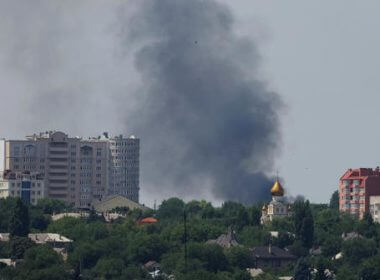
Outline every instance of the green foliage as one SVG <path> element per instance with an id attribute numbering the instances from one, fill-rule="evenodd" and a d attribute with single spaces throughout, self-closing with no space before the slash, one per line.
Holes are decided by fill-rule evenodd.
<path id="1" fill-rule="evenodd" d="M 302 245 L 306 248 L 311 248 L 314 238 L 314 222 L 312 213 L 310 207 L 309 201 L 304 202 L 302 201 L 296 201 L 293 206 L 294 210 L 294 222 L 296 238 L 301 241 Z"/>
<path id="2" fill-rule="evenodd" d="M 183 212 L 185 208 L 185 204 L 181 199 L 175 198 L 169 198 L 168 200 L 164 200 L 160 206 L 157 212 L 157 215 L 159 219 L 175 219 L 182 218 L 183 216 Z"/>
<path id="3" fill-rule="evenodd" d="M 359 275 L 360 279 L 365 280 L 380 279 L 380 256 L 377 256 L 364 260 L 360 267 L 359 271 Z"/>
<path id="4" fill-rule="evenodd" d="M 17 198 L 12 198 L 10 197 L 6 199 L 0 199 L 0 232 L 8 232 L 9 228 L 9 223 L 12 216 L 13 209 L 14 209 L 16 204 Z"/>
<path id="5" fill-rule="evenodd" d="M 294 280 L 307 280 L 311 279 L 311 274 L 308 262 L 303 258 L 300 258 L 297 263 L 294 270 L 294 277 L 293 275 Z"/>
<path id="6" fill-rule="evenodd" d="M 24 211 L 29 209 L 30 230 L 39 232 L 43 231 L 59 233 L 75 241 L 68 249 L 68 258 L 66 262 L 49 247 L 32 244 L 27 238 L 14 236 L 9 243 L 0 243 L 0 257 L 25 258 L 25 262 L 16 268 L 0 267 L 0 279 L 151 279 L 143 265 L 151 260 L 159 262 L 164 273 L 175 275 L 176 279 L 195 279 L 240 280 L 251 279 L 245 268 L 254 266 L 250 248 L 269 244 L 288 249 L 300 259 L 296 266 L 292 265 L 282 268 L 264 269 L 265 273 L 256 279 L 276 279 L 280 276 L 289 275 L 293 272 L 297 279 L 308 279 L 311 269 L 315 269 L 316 273 L 313 279 L 326 279 L 325 268 L 335 272 L 337 279 L 379 279 L 379 259 L 377 255 L 379 242 L 380 225 L 374 223 L 370 216 L 365 216 L 363 220 L 359 221 L 326 205 L 299 201 L 295 202 L 293 217 L 278 219 L 269 224 L 260 225 L 261 205 L 255 205 L 248 207 L 235 202 L 226 202 L 220 207 L 214 207 L 207 201 L 191 201 L 186 204 L 178 198 L 170 198 L 162 203 L 157 212 L 158 224 L 139 226 L 136 220 L 147 215 L 154 216 L 156 212 L 144 213 L 138 210 L 120 209 L 116 210 L 127 214 L 126 218 L 121 219 L 116 222 L 108 223 L 93 213 L 90 219 L 66 217 L 56 221 L 51 221 L 46 213 L 65 211 L 66 205 L 59 202 L 47 200 L 42 202 L 37 206 L 25 205 Z M 13 209 L 20 206 L 16 199 L 0 200 L 0 226 L 5 233 L 12 223 L 18 225 L 25 223 L 14 223 L 15 217 Z M 230 227 L 236 231 L 236 240 L 243 246 L 226 249 L 206 242 L 227 232 Z M 343 242 L 341 236 L 342 232 L 357 231 L 367 238 Z M 185 209 L 187 214 L 187 267 L 185 263 L 184 223 L 183 216 Z M 313 245 L 316 249 L 319 245 L 323 251 L 320 257 L 309 256 L 309 248 Z M 331 258 L 343 250 L 343 258 L 335 261 Z M 269 231 L 279 231 L 278 239 L 270 236 Z M 163 275 L 155 279 L 165 279 Z"/>
<path id="7" fill-rule="evenodd" d="M 11 256 L 12 259 L 21 259 L 24 257 L 24 253 L 29 249 L 36 245 L 27 237 L 13 236 L 12 236 L 10 239 L 9 244 Z"/>
<path id="8" fill-rule="evenodd" d="M 350 264 L 355 266 L 359 264 L 361 260 L 373 256 L 377 253 L 376 245 L 375 241 L 363 238 L 355 238 L 355 239 L 343 242 L 343 254 L 345 261 L 346 261 Z"/>
<path id="9" fill-rule="evenodd" d="M 377 235 L 376 226 L 370 213 L 366 212 L 364 215 L 363 219 L 358 223 L 357 228 L 358 233 L 359 233 L 367 238 L 372 238 L 377 239 Z"/>
<path id="10" fill-rule="evenodd" d="M 253 257 L 251 252 L 248 248 L 242 247 L 233 247 L 226 251 L 226 256 L 229 264 L 233 267 L 237 267 L 243 270 L 247 268 L 253 267 L 254 263 L 253 261 Z"/>
<path id="11" fill-rule="evenodd" d="M 63 213 L 63 212 L 72 210 L 72 207 L 66 204 L 64 201 L 60 200 L 44 198 L 45 199 L 40 199 L 37 203 L 36 208 L 42 210 L 44 214 L 49 214 L 51 215 L 55 213 Z"/>
<path id="12" fill-rule="evenodd" d="M 15 275 L 14 280 L 22 280 L 26 279 L 35 280 L 42 280 L 51 279 L 64 280 L 69 279 L 69 275 L 65 270 L 63 264 L 62 258 L 48 246 L 34 246 L 25 252 L 24 262 L 21 263 L 17 269 L 16 277 Z"/>
<path id="13" fill-rule="evenodd" d="M 253 206 L 249 209 L 250 219 L 250 225 L 253 226 L 258 226 L 260 225 L 261 215 L 261 208 L 256 205 L 254 206 Z"/>
<path id="14" fill-rule="evenodd" d="M 22 199 L 17 199 L 12 212 L 11 218 L 9 222 L 9 232 L 11 236 L 27 236 L 29 232 L 29 218 L 28 207 L 20 200 Z"/>
<path id="15" fill-rule="evenodd" d="M 339 192 L 337 189 L 332 195 L 330 199 L 329 207 L 332 209 L 337 210 L 339 209 Z"/>

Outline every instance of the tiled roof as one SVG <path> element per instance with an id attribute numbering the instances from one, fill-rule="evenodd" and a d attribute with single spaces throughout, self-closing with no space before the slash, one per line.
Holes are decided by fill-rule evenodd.
<path id="1" fill-rule="evenodd" d="M 112 195 L 107 197 L 100 201 L 96 200 L 93 201 L 92 204 L 97 212 L 108 212 L 118 207 L 127 207 L 131 210 L 136 209 L 140 209 L 144 211 L 148 210 L 149 208 L 145 206 L 135 202 L 123 196 L 116 195 Z"/>
<path id="2" fill-rule="evenodd" d="M 240 246 L 238 242 L 236 240 L 234 232 L 230 229 L 227 234 L 223 234 L 218 237 L 217 239 L 207 241 L 207 244 L 216 244 L 224 248 L 229 248 L 233 247 Z"/>
<path id="3" fill-rule="evenodd" d="M 70 239 L 66 238 L 66 237 L 56 233 L 29 233 L 28 236 L 30 240 L 38 244 L 42 244 L 50 242 L 56 242 L 69 243 L 74 242 Z M 0 241 L 4 242 L 8 242 L 9 240 L 9 233 L 0 233 Z"/>
<path id="4" fill-rule="evenodd" d="M 275 246 L 260 246 L 252 249 L 253 256 L 256 258 L 263 259 L 296 259 L 296 257 L 287 251 Z"/>

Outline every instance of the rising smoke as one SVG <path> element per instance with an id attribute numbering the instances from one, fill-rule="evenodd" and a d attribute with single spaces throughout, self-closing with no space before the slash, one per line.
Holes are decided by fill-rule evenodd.
<path id="1" fill-rule="evenodd" d="M 279 129 L 279 113 L 282 107 L 281 99 L 259 77 L 260 58 L 255 41 L 237 36 L 232 13 L 227 6 L 213 0 L 131 0 L 126 2 L 89 0 L 56 2 L 48 0 L 3 0 L 0 4 L 0 66 L 1 98 L 8 103 L 0 113 L 2 120 L 1 131 L 11 132 L 2 136 L 21 137 L 25 134 L 50 129 L 59 129 L 75 135 L 95 135 L 105 130 L 115 133 L 134 134 L 141 138 L 141 188 L 151 199 L 177 195 L 200 198 L 209 192 L 217 200 L 235 200 L 247 203 L 269 198 L 268 188 L 273 180 L 267 176 L 273 173 L 274 158 L 281 140 Z"/>
<path id="2" fill-rule="evenodd" d="M 233 16 L 227 7 L 214 1 L 160 0 L 162 1 L 141 1 L 125 37 L 125 45 L 134 42 L 140 45 L 135 58 L 135 63 L 144 83 L 141 100 L 137 103 L 134 130 L 142 138 L 144 158 L 150 180 L 163 187 L 171 186 L 176 192 L 187 193 L 201 193 L 206 177 L 211 186 L 213 194 L 219 199 L 240 201 L 246 203 L 268 198 L 271 181 L 266 174 L 272 172 L 274 156 L 280 142 L 278 113 L 281 108 L 281 102 L 278 95 L 268 90 L 265 83 L 256 78 L 260 59 L 255 44 L 246 38 L 240 38 L 235 34 Z"/>

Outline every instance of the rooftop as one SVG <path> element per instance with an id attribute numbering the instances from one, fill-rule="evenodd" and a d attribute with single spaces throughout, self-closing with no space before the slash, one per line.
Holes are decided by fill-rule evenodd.
<path id="1" fill-rule="evenodd" d="M 266 259 L 296 259 L 296 257 L 287 251 L 275 246 L 257 246 L 259 247 L 254 247 L 252 250 L 253 255 L 255 258 Z"/>

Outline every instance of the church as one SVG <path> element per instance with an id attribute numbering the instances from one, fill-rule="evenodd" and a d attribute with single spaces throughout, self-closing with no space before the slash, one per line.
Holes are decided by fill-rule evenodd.
<path id="1" fill-rule="evenodd" d="M 288 203 L 284 202 L 284 189 L 280 183 L 278 179 L 277 178 L 274 184 L 271 189 L 272 199 L 272 200 L 268 205 L 264 204 L 263 208 L 262 206 L 261 224 L 264 224 L 273 221 L 274 219 L 286 217 L 291 216 L 291 211 L 290 206 Z"/>

